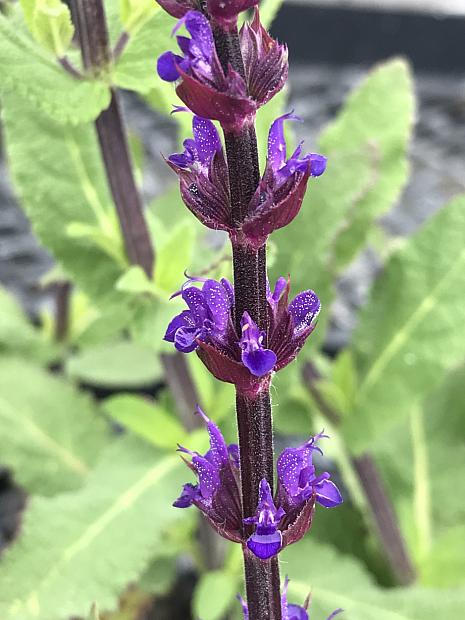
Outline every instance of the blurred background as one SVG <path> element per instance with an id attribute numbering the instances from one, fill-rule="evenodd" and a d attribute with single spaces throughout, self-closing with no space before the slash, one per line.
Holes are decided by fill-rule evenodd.
<path id="1" fill-rule="evenodd" d="M 411 166 L 409 181 L 391 208 L 381 215 L 378 222 L 382 235 L 374 243 L 365 244 L 337 277 L 328 326 L 321 348 L 321 357 L 331 361 L 348 345 L 358 321 L 358 309 L 366 303 L 374 280 L 382 269 L 386 257 L 380 249 L 391 240 L 396 247 L 402 245 L 402 238 L 415 234 L 424 223 L 454 197 L 465 192 L 465 57 L 463 44 L 465 29 L 465 4 L 459 0 L 334 0 L 286 2 L 279 10 L 270 30 L 273 36 L 288 43 L 290 54 L 290 77 L 286 109 L 294 109 L 305 121 L 296 130 L 312 151 L 321 131 L 336 117 L 351 90 L 359 85 L 375 64 L 400 55 L 411 64 L 417 101 L 414 132 L 408 149 Z M 14 190 L 6 153 L 0 140 L 0 283 L 24 311 L 26 318 L 41 332 L 53 333 L 53 318 L 69 294 L 68 285 L 50 276 L 55 270 L 55 259 L 35 235 Z M 205 604 L 210 586 L 223 591 L 234 609 L 233 596 L 224 582 L 236 585 L 241 563 L 236 556 L 217 546 L 202 529 L 197 536 L 213 561 L 200 564 L 182 551 L 183 539 L 174 554 L 153 565 L 144 583 L 160 583 L 160 588 L 128 590 L 122 598 L 120 615 L 103 616 L 117 620 L 178 620 L 198 617 L 197 606 L 192 612 L 192 598 Z M 139 184 L 145 205 L 154 203 L 175 187 L 173 175 L 160 158 L 179 149 L 179 125 L 147 97 L 122 89 L 121 96 Z M 59 357 L 49 366 L 54 374 L 65 363 L 67 375 L 80 390 L 98 402 L 124 394 L 151 396 L 164 391 L 166 372 L 135 371 L 128 382 L 126 374 L 132 358 L 112 369 L 112 356 L 95 354 L 84 360 L 80 342 L 71 342 L 66 363 Z M 351 498 L 340 516 L 331 513 L 325 523 L 315 523 L 315 539 L 356 559 L 370 575 L 369 581 L 387 589 L 400 582 L 385 565 L 383 554 L 358 519 L 360 506 Z M 13 444 L 12 427 L 6 427 L 4 439 L 0 439 L 0 552 L 15 540 L 30 490 L 17 474 L 14 457 L 2 458 L 4 440 Z M 297 412 L 288 423 L 279 413 L 277 423 L 277 449 L 300 439 L 299 426 L 309 415 L 317 424 L 325 422 L 314 400 L 304 404 L 299 390 L 292 398 Z M 421 587 L 464 588 L 465 564 L 444 552 L 437 566 L 454 565 L 454 576 L 443 582 L 419 568 Z M 403 526 L 404 492 L 411 484 L 381 464 L 381 470 L 391 489 L 401 489 L 401 499 L 393 499 L 408 546 L 413 525 Z M 366 609 L 346 615 L 350 619 L 418 618 L 402 597 L 393 600 L 394 610 L 404 609 L 405 616 L 379 610 L 369 613 Z M 449 366 L 459 368 L 445 394 L 439 392 L 431 401 L 451 404 L 462 398 L 459 362 L 464 356 L 457 355 L 458 362 Z M 337 476 L 349 497 L 352 491 L 341 473 L 340 456 L 331 454 L 322 464 Z M 1 620 L 28 620 L 33 617 L 55 620 L 73 616 L 60 610 L 54 615 L 32 616 L 26 611 L 8 614 Z M 315 620 L 330 609 L 348 604 L 322 597 L 316 601 Z M 453 526 L 462 528 L 452 538 L 451 546 L 462 540 L 464 511 L 458 508 Z M 134 368 L 156 365 L 145 349 L 134 363 Z M 449 604 L 463 610 L 463 600 L 455 592 L 445 595 Z M 119 433 L 127 426 L 120 413 L 109 413 Z M 215 235 L 201 241 L 210 249 L 222 245 Z M 226 436 L 234 438 L 234 421 L 230 415 L 230 422 L 224 421 Z M 105 595 L 100 608 L 115 607 L 114 598 Z M 463 432 L 463 410 L 459 410 L 455 428 Z M 18 354 L 2 341 L 0 354 Z M 9 379 L 4 379 L 4 393 L 0 390 L 0 398 L 7 401 Z M 198 583 L 203 571 L 213 574 L 211 581 Z M 7 338 L 11 324 L 5 318 L 2 337 Z M 322 566 L 331 566 L 330 557 L 322 552 Z M 220 617 L 235 617 L 227 605 Z M 202 620 L 215 620 L 215 613 L 207 611 Z M 227 572 L 218 573 L 226 555 Z M 223 401 L 232 396 L 230 390 L 220 394 Z M 176 488 L 167 490 L 166 497 L 176 496 Z M 444 403 L 433 424 L 444 414 Z M 187 469 L 179 478 L 190 479 Z M 384 447 L 376 454 L 382 462 Z M 190 518 L 189 532 L 196 530 Z M 28 358 L 27 344 L 21 355 Z M 162 215 L 165 225 L 171 214 Z M 353 539 L 344 541 L 346 531 Z M 444 614 L 435 617 L 461 617 Z"/>

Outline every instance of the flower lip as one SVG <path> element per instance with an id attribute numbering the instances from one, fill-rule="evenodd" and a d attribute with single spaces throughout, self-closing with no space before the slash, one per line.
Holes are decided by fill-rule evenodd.
<path id="1" fill-rule="evenodd" d="M 282 546 L 282 534 L 278 527 L 280 521 L 285 515 L 285 511 L 281 507 L 277 509 L 273 500 L 270 487 L 266 479 L 262 479 L 259 490 L 259 497 L 256 515 L 243 519 L 245 525 L 255 525 L 255 532 L 248 539 L 246 544 L 249 550 L 262 560 L 268 559 L 276 555 L 280 550 Z"/>
<path id="2" fill-rule="evenodd" d="M 239 345 L 242 350 L 241 358 L 243 363 L 253 375 L 260 377 L 265 375 L 271 372 L 276 363 L 277 359 L 276 354 L 271 350 L 264 347 L 263 344 L 265 333 L 261 332 L 256 324 L 247 312 L 244 312 L 241 322 L 241 337 Z"/>

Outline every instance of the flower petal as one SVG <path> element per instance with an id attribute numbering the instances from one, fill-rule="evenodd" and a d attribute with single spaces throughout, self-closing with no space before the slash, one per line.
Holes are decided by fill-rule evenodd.
<path id="1" fill-rule="evenodd" d="M 241 357 L 243 363 L 254 376 L 261 377 L 272 371 L 276 363 L 277 359 L 276 354 L 269 349 L 256 349 L 258 350 L 247 352 L 249 351 L 243 351 Z"/>
<path id="2" fill-rule="evenodd" d="M 337 487 L 331 480 L 326 480 L 315 486 L 316 501 L 321 505 L 327 508 L 334 507 L 342 503 L 343 499 Z"/>
<path id="3" fill-rule="evenodd" d="M 286 163 L 286 143 L 284 135 L 284 120 L 296 120 L 300 121 L 302 119 L 291 112 L 278 117 L 272 124 L 269 132 L 268 143 L 268 160 L 273 170 L 277 171 Z"/>
<path id="4" fill-rule="evenodd" d="M 163 81 L 173 82 L 180 78 L 180 74 L 178 68 L 179 65 L 183 60 L 182 56 L 175 55 L 172 51 L 167 51 L 160 56 L 157 61 L 157 70 L 158 74 Z"/>
<path id="5" fill-rule="evenodd" d="M 321 309 L 321 304 L 319 299 L 315 292 L 311 290 L 307 290 L 297 295 L 289 305 L 289 311 L 294 321 L 295 333 L 298 334 L 305 329 L 311 326 L 315 321 Z"/>
<path id="6" fill-rule="evenodd" d="M 282 536 L 281 531 L 277 530 L 270 534 L 260 534 L 256 533 L 252 534 L 247 541 L 247 546 L 252 553 L 262 560 L 268 559 L 276 555 L 280 551 L 282 544 Z"/>
<path id="7" fill-rule="evenodd" d="M 220 151 L 222 147 L 221 141 L 217 130 L 214 124 L 209 120 L 195 115 L 192 122 L 193 133 L 199 160 L 203 164 L 209 164 L 212 160 L 215 152 Z"/>

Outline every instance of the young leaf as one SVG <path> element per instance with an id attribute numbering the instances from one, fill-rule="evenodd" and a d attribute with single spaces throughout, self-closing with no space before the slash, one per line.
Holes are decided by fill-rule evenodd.
<path id="1" fill-rule="evenodd" d="M 121 22 L 126 32 L 133 36 L 145 23 L 153 17 L 154 13 L 161 10 L 160 6 L 156 4 L 151 0 L 120 0 L 120 14 Z"/>
<path id="2" fill-rule="evenodd" d="M 465 333 L 462 328 L 465 318 L 465 307 L 462 302 L 465 294 L 465 252 L 463 232 L 465 228 L 465 196 L 454 200 L 439 213 L 391 259 L 383 273 L 375 284 L 371 300 L 362 311 L 353 346 L 359 377 L 359 387 L 353 413 L 344 421 L 343 431 L 352 450 L 358 453 L 368 448 L 373 440 L 400 419 L 408 415 L 414 405 L 440 384 L 446 373 L 462 360 L 465 346 Z"/>
<path id="3" fill-rule="evenodd" d="M 74 33 L 74 29 L 69 8 L 60 0 L 21 0 L 20 3 L 23 10 L 25 20 L 29 29 L 36 40 L 47 50 L 53 54 L 58 58 L 62 58 L 65 54 L 71 42 Z"/>
<path id="4" fill-rule="evenodd" d="M 0 12 L 0 56 L 2 60 L 0 64 L 0 94 L 3 98 L 6 93 L 13 92 L 28 102 L 30 107 L 30 115 L 34 116 L 37 110 L 45 113 L 56 122 L 76 124 L 93 120 L 107 107 L 110 101 L 110 92 L 108 86 L 102 82 L 88 79 L 77 80 L 67 73 L 52 56 L 39 47 L 25 32 Z M 43 36 L 43 26 L 41 25 L 41 36 Z M 24 114 L 17 114 L 23 120 Z"/>
<path id="5" fill-rule="evenodd" d="M 103 410 L 116 422 L 157 447 L 172 450 L 176 448 L 177 443 L 184 443 L 185 432 L 182 426 L 176 419 L 173 414 L 165 410 L 156 403 L 147 400 L 141 397 L 128 394 L 119 394 L 106 400 L 103 404 Z"/>
<path id="6" fill-rule="evenodd" d="M 0 617 L 4 620 L 62 620 L 88 614 L 90 602 L 98 599 L 100 608 L 110 611 L 117 607 L 119 595 L 125 587 L 143 572 L 158 547 L 163 544 L 163 531 L 176 519 L 183 518 L 183 511 L 173 508 L 171 503 L 185 477 L 185 471 L 175 456 L 161 458 L 153 448 L 132 438 L 123 438 L 109 448 L 81 491 L 48 498 L 33 498 L 24 516 L 21 536 L 2 558 L 0 573 Z"/>
<path id="7" fill-rule="evenodd" d="M 121 241 L 97 145 L 94 128 L 90 125 L 82 125 L 77 128 L 61 125 L 39 112 L 30 102 L 11 94 L 2 98 L 5 135 L 10 169 L 21 203 L 32 223 L 33 229 L 43 244 L 49 249 L 71 278 L 95 300 L 114 292 L 114 283 L 122 272 L 121 266 L 106 252 L 89 239 L 78 236 L 69 237 L 64 233 L 71 222 L 100 227 L 102 231 L 113 235 L 115 248 Z"/>
<path id="8" fill-rule="evenodd" d="M 0 358 L 0 434 L 2 438 L 1 461 L 14 470 L 17 481 L 32 493 L 51 495 L 81 486 L 109 440 L 107 425 L 99 418 L 95 406 L 90 399 L 77 391 L 70 385 L 25 361 L 12 358 Z"/>

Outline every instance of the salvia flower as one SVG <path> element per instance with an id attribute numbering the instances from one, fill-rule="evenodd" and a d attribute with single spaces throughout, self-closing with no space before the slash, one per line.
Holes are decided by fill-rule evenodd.
<path id="1" fill-rule="evenodd" d="M 171 321 L 163 339 L 173 343 L 179 351 L 186 353 L 196 350 L 200 358 L 214 376 L 220 380 L 235 384 L 238 390 L 245 394 L 255 395 L 268 386 L 271 373 L 280 370 L 294 359 L 315 327 L 320 308 L 320 302 L 316 294 L 311 290 L 301 292 L 289 303 L 290 280 L 279 278 L 273 291 L 267 290 L 269 332 L 268 345 L 264 344 L 264 334 L 247 311 L 241 319 L 241 333 L 237 335 L 233 322 L 234 291 L 232 286 L 225 278 L 218 282 L 212 279 L 190 278 L 175 296 L 181 295 L 188 307 Z M 203 282 L 201 290 L 193 284 L 197 281 Z M 185 157 L 181 154 L 176 157 Z"/>
<path id="2" fill-rule="evenodd" d="M 284 121 L 297 118 L 292 113 L 279 117 L 272 125 L 269 133 L 267 165 L 259 186 L 250 203 L 243 223 L 239 225 L 233 223 L 229 186 L 227 180 L 227 165 L 222 144 L 215 126 L 210 120 L 194 115 L 193 120 L 193 138 L 184 140 L 184 152 L 170 155 L 166 161 L 180 178 L 180 187 L 183 201 L 192 213 L 207 227 L 228 232 L 234 244 L 249 245 L 255 249 L 262 246 L 271 232 L 284 226 L 294 219 L 300 210 L 309 177 L 320 176 L 325 171 L 326 160 L 324 156 L 313 153 L 302 155 L 302 144 L 298 147 L 291 157 L 287 159 L 283 127 Z"/>
<path id="3" fill-rule="evenodd" d="M 281 596 L 281 608 L 282 620 L 309 620 L 310 617 L 308 611 L 310 601 L 310 597 L 308 597 L 302 606 L 288 603 L 287 594 L 289 580 L 286 576 L 284 584 L 283 592 Z M 247 603 L 243 600 L 241 596 L 237 596 L 242 606 L 244 616 L 244 620 L 249 620 L 248 608 Z M 337 615 L 343 611 L 342 609 L 337 609 L 331 613 L 327 620 L 332 620 Z"/>
<path id="4" fill-rule="evenodd" d="M 173 342 L 176 348 L 183 353 L 187 353 L 196 349 L 200 341 L 213 340 L 220 341 L 224 339 L 227 330 L 232 302 L 232 286 L 225 278 L 219 282 L 211 279 L 196 278 L 204 283 L 201 289 L 189 284 L 194 280 L 190 278 L 185 287 L 171 297 L 181 295 L 189 309 L 182 312 L 171 321 L 163 338 L 169 342 Z"/>
<path id="5" fill-rule="evenodd" d="M 244 30 L 241 39 L 249 50 L 245 58 L 245 75 L 242 76 L 229 65 L 225 70 L 221 64 L 216 51 L 210 23 L 201 12 L 190 10 L 179 20 L 174 32 L 184 25 L 191 37 L 177 36 L 177 40 L 181 53 L 166 52 L 159 57 L 157 66 L 158 73 L 163 80 L 178 83 L 176 91 L 181 100 L 198 116 L 219 121 L 225 130 L 234 133 L 239 132 L 246 123 L 252 122 L 256 109 L 265 103 L 282 88 L 287 77 L 287 50 L 271 39 L 261 26 L 257 15 L 249 29 L 257 39 L 255 47 L 250 43 L 251 34 L 246 35 Z M 269 65 L 269 69 L 265 72 L 265 65 Z M 279 65 L 275 65 L 279 56 Z"/>
<path id="6" fill-rule="evenodd" d="M 198 478 L 198 483 L 184 485 L 181 495 L 174 503 L 174 507 L 185 508 L 194 505 L 200 509 L 215 530 L 222 536 L 234 542 L 242 542 L 241 503 L 239 487 L 239 458 L 237 445 L 233 444 L 227 445 L 220 430 L 205 414 L 198 406 L 198 411 L 206 424 L 210 439 L 210 449 L 203 455 L 180 446 L 178 451 L 191 456 L 191 461 L 186 463 Z"/>
<path id="7" fill-rule="evenodd" d="M 326 507 L 336 506 L 343 501 L 338 489 L 330 480 L 327 471 L 317 477 L 312 462 L 312 451 L 322 451 L 314 444 L 326 435 L 320 433 L 298 448 L 287 448 L 281 453 L 277 463 L 278 485 L 274 497 L 267 481 L 263 479 L 260 484 L 256 514 L 242 518 L 240 491 L 240 471 L 239 450 L 236 444 L 227 445 L 218 427 L 198 407 L 198 411 L 206 424 L 210 439 L 210 449 L 203 455 L 180 446 L 178 451 L 191 457 L 186 463 L 198 478 L 198 483 L 185 483 L 181 495 L 174 503 L 174 507 L 185 508 L 194 505 L 200 509 L 215 530 L 224 537 L 232 541 L 242 543 L 252 553 L 262 560 L 266 560 L 277 555 L 282 548 L 301 539 L 310 527 L 316 502 Z M 244 526 L 253 526 L 253 532 L 248 536 Z"/>
<path id="8" fill-rule="evenodd" d="M 184 140 L 184 152 L 170 155 L 167 160 L 168 165 L 179 175 L 181 195 L 186 206 L 203 224 L 212 229 L 228 231 L 231 210 L 227 166 L 221 141 L 216 127 L 210 120 L 194 115 L 192 120 L 193 138 Z"/>
<path id="9" fill-rule="evenodd" d="M 266 168 L 256 192 L 250 203 L 247 217 L 241 232 L 247 243 L 257 248 L 264 244 L 270 233 L 289 224 L 299 213 L 306 190 L 309 177 L 317 177 L 322 175 L 326 167 L 326 158 L 316 153 L 310 153 L 302 155 L 303 142 L 300 143 L 292 155 L 288 159 L 286 141 L 284 135 L 284 122 L 288 120 L 301 120 L 291 112 L 279 117 L 273 122 L 269 131 Z"/>
<path id="10" fill-rule="evenodd" d="M 280 550 L 282 546 L 282 534 L 278 527 L 280 520 L 284 517 L 285 512 L 281 507 L 277 509 L 273 501 L 271 490 L 267 481 L 263 479 L 260 484 L 257 512 L 255 516 L 243 519 L 246 525 L 255 525 L 255 532 L 247 541 L 247 547 L 258 557 L 262 559 L 267 559 L 276 555 Z"/>
<path id="11" fill-rule="evenodd" d="M 258 0 L 207 0 L 206 5 L 208 14 L 214 18 L 215 22 L 227 30 L 232 26 L 236 26 L 238 14 L 253 7 L 258 4 Z M 158 0 L 158 2 L 168 13 L 174 17 L 179 18 L 183 17 L 188 11 L 198 9 L 198 4 L 197 0 Z"/>
<path id="12" fill-rule="evenodd" d="M 312 461 L 313 451 L 322 452 L 316 445 L 317 441 L 328 436 L 320 433 L 298 448 L 286 448 L 279 457 L 277 463 L 278 484 L 274 500 L 267 482 L 262 479 L 256 515 L 245 519 L 245 524 L 255 524 L 255 529 L 247 541 L 248 549 L 263 561 L 275 555 L 284 547 L 301 539 L 311 526 L 315 506 L 315 502 L 327 508 L 334 507 L 342 503 L 343 499 L 335 484 L 330 479 L 330 475 L 327 471 L 317 476 Z"/>

